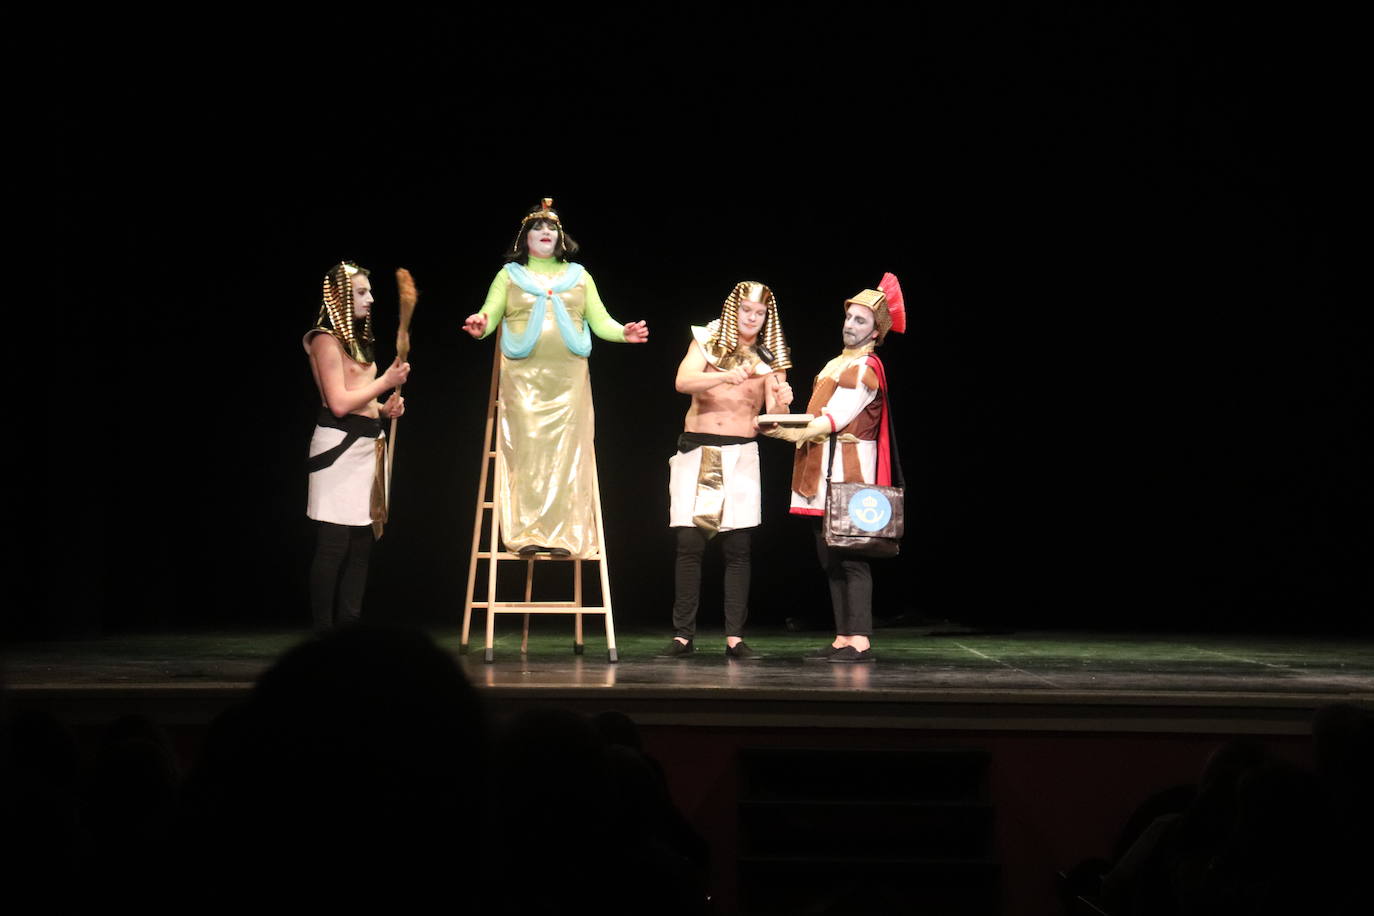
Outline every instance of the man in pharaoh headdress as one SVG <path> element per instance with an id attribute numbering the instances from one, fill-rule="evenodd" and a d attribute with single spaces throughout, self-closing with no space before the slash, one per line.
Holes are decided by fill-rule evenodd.
<path id="1" fill-rule="evenodd" d="M 668 657 L 686 656 L 693 651 L 699 597 L 702 559 L 708 540 L 719 541 L 725 562 L 724 597 L 726 656 L 733 658 L 755 658 L 755 653 L 742 639 L 742 629 L 747 617 L 752 529 L 760 524 L 760 482 L 755 418 L 765 406 L 768 414 L 786 410 L 793 397 L 785 372 L 791 364 L 772 291 L 762 283 L 739 282 L 724 303 L 720 318 L 703 327 L 692 327 L 694 339 L 677 371 L 676 389 L 692 398 L 676 454 L 670 461 L 670 523 L 677 537 L 673 618 L 675 636 L 662 654 Z"/>
<path id="2" fill-rule="evenodd" d="M 411 366 L 397 359 L 379 378 L 373 356 L 373 339 L 370 316 L 373 300 L 368 271 L 350 262 L 340 262 L 324 276 L 323 301 L 315 325 L 303 338 L 321 403 L 307 461 L 310 481 L 306 515 L 317 522 L 317 540 L 309 578 L 314 629 L 321 631 L 359 620 L 372 542 L 380 534 L 386 517 L 383 418 L 399 417 L 404 411 L 403 398 L 395 391 L 385 403 L 378 403 L 381 395 L 404 384 Z"/>

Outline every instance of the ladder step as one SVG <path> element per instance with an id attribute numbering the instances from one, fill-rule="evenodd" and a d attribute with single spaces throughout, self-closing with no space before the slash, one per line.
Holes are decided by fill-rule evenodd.
<path id="1" fill-rule="evenodd" d="M 494 502 L 486 501 L 481 504 L 482 509 L 490 509 L 494 508 Z"/>
<path id="2" fill-rule="evenodd" d="M 559 561 L 568 562 L 579 559 L 585 562 L 598 562 L 602 560 L 602 556 L 598 553 L 588 557 L 579 558 L 569 557 L 558 557 L 544 553 L 536 554 L 531 557 L 523 556 L 516 553 L 501 551 L 496 554 L 496 560 L 528 560 L 532 559 L 538 561 Z M 475 555 L 479 559 L 492 559 L 491 551 L 480 551 Z"/>
<path id="3" fill-rule="evenodd" d="M 605 614 L 606 607 L 578 607 L 574 604 L 561 604 L 551 607 L 546 604 L 517 604 L 513 603 L 507 604 L 499 604 L 495 607 L 486 608 L 487 614 Z"/>
<path id="4" fill-rule="evenodd" d="M 577 608 L 579 606 L 573 601 L 534 601 L 530 602 L 498 601 L 493 605 L 498 609 L 503 608 L 516 608 L 539 607 Z M 485 608 L 491 605 L 487 602 L 473 601 L 472 608 Z"/>

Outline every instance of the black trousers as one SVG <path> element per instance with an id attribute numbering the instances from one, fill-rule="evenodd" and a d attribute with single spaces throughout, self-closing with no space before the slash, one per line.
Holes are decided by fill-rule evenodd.
<path id="1" fill-rule="evenodd" d="M 674 527 L 677 539 L 673 620 L 676 635 L 685 639 L 694 639 L 699 601 L 702 561 L 708 539 L 702 530 L 695 527 Z M 751 569 L 751 528 L 745 528 L 717 534 L 711 539 L 720 543 L 725 562 L 724 579 L 725 636 L 740 636 L 747 616 Z"/>
<path id="2" fill-rule="evenodd" d="M 348 526 L 318 521 L 316 547 L 310 570 L 310 590 L 313 625 L 317 632 L 358 622 L 366 583 L 369 559 L 374 538 L 371 526 Z"/>
<path id="3" fill-rule="evenodd" d="M 837 635 L 848 636 L 872 636 L 872 580 L 869 562 L 860 558 L 851 558 L 841 552 L 830 549 L 825 543 L 822 520 L 816 518 L 813 528 L 819 561 L 827 577 L 831 596 Z"/>

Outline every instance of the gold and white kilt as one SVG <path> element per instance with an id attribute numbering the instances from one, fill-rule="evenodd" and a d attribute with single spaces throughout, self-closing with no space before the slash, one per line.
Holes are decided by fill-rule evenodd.
<path id="1" fill-rule="evenodd" d="M 670 460 L 670 527 L 700 527 L 712 531 L 725 531 L 758 526 L 760 522 L 760 472 L 757 442 L 717 446 L 705 445 L 673 456 Z"/>

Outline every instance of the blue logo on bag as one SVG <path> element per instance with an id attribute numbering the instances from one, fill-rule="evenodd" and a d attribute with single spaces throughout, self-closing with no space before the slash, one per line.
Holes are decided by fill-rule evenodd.
<path id="1" fill-rule="evenodd" d="M 871 532 L 880 530 L 888 524 L 892 517 L 893 511 L 889 500 L 883 493 L 875 489 L 868 488 L 857 491 L 852 497 L 848 506 L 848 514 L 855 526 L 862 530 Z"/>

